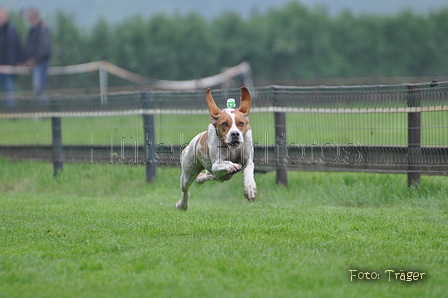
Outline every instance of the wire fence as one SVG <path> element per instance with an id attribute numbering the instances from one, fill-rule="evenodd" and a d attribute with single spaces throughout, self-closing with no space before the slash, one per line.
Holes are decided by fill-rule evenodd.
<path id="1" fill-rule="evenodd" d="M 346 86 L 334 87 L 287 87 L 273 86 L 250 89 L 253 98 L 250 118 L 254 141 L 256 170 L 263 172 L 273 170 L 278 172 L 292 170 L 382 172 L 448 175 L 448 82 L 405 85 Z M 16 98 L 14 106 L 6 106 L 6 98 L 0 102 L 0 155 L 15 159 L 53 159 L 55 154 L 54 144 L 54 119 L 60 119 L 61 148 L 60 160 L 71 162 L 91 162 L 128 163 L 178 166 L 181 149 L 198 133 L 206 129 L 209 119 L 204 90 L 196 91 L 144 91 L 108 94 L 106 102 L 103 95 L 63 96 Z M 218 89 L 211 92 L 218 106 L 224 109 L 227 98 L 239 98 L 239 89 Z"/>

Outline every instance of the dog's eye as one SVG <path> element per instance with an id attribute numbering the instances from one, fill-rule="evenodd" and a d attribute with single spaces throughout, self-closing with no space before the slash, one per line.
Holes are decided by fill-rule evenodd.
<path id="1" fill-rule="evenodd" d="M 238 125 L 239 126 L 241 127 L 245 125 L 244 124 L 243 122 L 239 122 Z"/>
<path id="2" fill-rule="evenodd" d="M 222 125 L 224 127 L 228 127 L 228 123 L 227 122 L 223 122 Z"/>

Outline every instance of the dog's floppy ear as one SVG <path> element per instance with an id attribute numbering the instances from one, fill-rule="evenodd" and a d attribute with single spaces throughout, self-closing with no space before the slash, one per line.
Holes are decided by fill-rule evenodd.
<path id="1" fill-rule="evenodd" d="M 211 123 L 216 123 L 216 121 L 221 111 L 217 106 L 212 96 L 210 87 L 206 91 L 206 99 L 208 106 L 211 118 Z"/>
<path id="2" fill-rule="evenodd" d="M 241 94 L 240 101 L 240 106 L 239 111 L 246 116 L 248 115 L 251 107 L 251 96 L 247 88 L 243 86 L 240 90 Z"/>

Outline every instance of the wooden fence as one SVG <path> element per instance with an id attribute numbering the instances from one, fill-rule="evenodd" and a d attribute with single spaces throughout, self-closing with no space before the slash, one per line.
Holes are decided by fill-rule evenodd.
<path id="1" fill-rule="evenodd" d="M 272 113 L 274 120 L 275 143 L 254 144 L 256 171 L 262 172 L 276 171 L 277 183 L 288 185 L 288 170 L 373 172 L 384 173 L 399 173 L 408 175 L 408 186 L 418 185 L 421 174 L 436 175 L 448 175 L 448 144 L 445 139 L 436 141 L 429 145 L 422 145 L 421 137 L 422 123 L 421 113 L 443 113 L 443 117 L 448 117 L 448 83 L 441 83 L 436 86 L 432 84 L 419 84 L 395 86 L 319 87 L 309 88 L 272 86 L 252 89 L 254 104 L 251 113 Z M 47 117 L 51 118 L 52 132 L 52 145 L 22 145 L 6 144 L 0 145 L 0 155 L 13 159 L 53 160 L 55 176 L 62 168 L 63 162 L 99 162 L 144 164 L 146 168 L 146 181 L 154 181 L 157 166 L 179 166 L 179 155 L 184 144 L 157 143 L 155 115 L 206 115 L 208 112 L 205 106 L 202 91 L 180 92 L 159 92 L 143 91 L 129 94 L 108 95 L 111 100 L 106 104 L 99 99 L 52 97 L 48 106 L 35 106 L 25 103 L 12 110 L 0 110 L 0 118 L 16 118 Z M 303 114 L 339 114 L 346 115 L 352 114 L 391 113 L 407 113 L 407 145 L 386 145 L 340 144 L 328 142 L 321 144 L 304 144 L 296 143 L 288 138 L 288 115 Z M 105 117 L 117 115 L 140 115 L 142 120 L 144 144 L 116 147 L 112 145 L 62 145 L 62 137 L 61 117 Z M 237 90 L 213 90 L 218 93 L 217 102 L 222 105 L 227 95 L 236 97 Z M 447 122 L 442 122 L 438 128 L 443 133 L 448 131 Z"/>

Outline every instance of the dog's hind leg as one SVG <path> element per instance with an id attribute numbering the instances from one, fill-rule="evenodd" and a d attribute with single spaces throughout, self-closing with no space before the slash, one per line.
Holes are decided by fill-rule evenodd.
<path id="1" fill-rule="evenodd" d="M 188 174 L 183 172 L 180 178 L 180 183 L 182 194 L 181 199 L 176 203 L 175 207 L 178 209 L 183 210 L 187 210 L 188 208 L 188 202 L 190 195 L 189 189 L 191 185 L 195 178 L 195 175 Z"/>
<path id="2" fill-rule="evenodd" d="M 203 169 L 202 165 L 197 163 L 191 162 L 193 160 L 186 154 L 181 157 L 182 173 L 180 179 L 180 185 L 182 193 L 181 199 L 176 203 L 175 208 L 182 210 L 188 210 L 188 201 L 190 196 L 189 189 L 191 185 L 197 176 Z"/>

